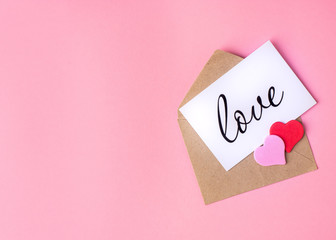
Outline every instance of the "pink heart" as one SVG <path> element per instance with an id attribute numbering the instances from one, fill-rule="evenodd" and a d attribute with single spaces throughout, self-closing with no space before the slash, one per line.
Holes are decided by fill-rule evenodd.
<path id="1" fill-rule="evenodd" d="M 257 148 L 254 152 L 254 157 L 257 163 L 258 163 L 263 166 L 282 165 L 286 164 L 285 155 L 285 145 L 283 141 L 279 136 L 273 135 L 269 135 L 265 140 L 264 145 L 260 147 Z"/>

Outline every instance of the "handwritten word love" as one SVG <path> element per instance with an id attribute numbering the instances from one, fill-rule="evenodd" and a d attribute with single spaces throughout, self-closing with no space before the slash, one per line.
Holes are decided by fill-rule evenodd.
<path id="1" fill-rule="evenodd" d="M 271 85 L 268 92 L 268 97 L 269 105 L 264 105 L 260 96 L 256 98 L 258 104 L 260 108 L 260 113 L 257 117 L 254 104 L 251 108 L 251 116 L 249 121 L 247 121 L 245 116 L 242 111 L 236 110 L 233 115 L 235 121 L 237 125 L 236 133 L 235 137 L 230 139 L 227 135 L 228 115 L 227 117 L 228 108 L 227 104 L 227 100 L 224 94 L 222 94 L 218 97 L 217 106 L 217 111 L 219 127 L 222 136 L 227 142 L 232 143 L 237 139 L 239 133 L 245 134 L 248 124 L 254 119 L 258 122 L 262 117 L 263 108 L 264 109 L 271 107 L 278 107 L 281 103 L 283 99 L 284 95 L 284 91 L 282 91 L 281 99 L 276 103 L 274 102 L 275 92 L 275 88 Z M 221 115 L 220 110 L 222 106 L 224 109 L 224 116 Z M 224 118 L 224 125 L 223 127 L 222 120 Z"/>

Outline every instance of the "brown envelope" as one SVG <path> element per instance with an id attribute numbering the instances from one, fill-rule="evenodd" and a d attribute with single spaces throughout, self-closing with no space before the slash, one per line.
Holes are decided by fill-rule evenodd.
<path id="1" fill-rule="evenodd" d="M 290 153 L 286 153 L 287 165 L 282 165 L 265 167 L 258 165 L 255 161 L 252 153 L 234 167 L 228 171 L 225 170 L 181 113 L 182 112 L 178 111 L 178 121 L 195 173 L 206 205 L 229 197 L 255 189 L 317 169 L 317 167 L 306 134 L 296 145 Z M 242 58 L 237 56 L 220 50 L 216 50 L 201 72 L 196 80 L 193 84 L 179 107 L 180 108 L 195 96 L 242 60 Z"/>

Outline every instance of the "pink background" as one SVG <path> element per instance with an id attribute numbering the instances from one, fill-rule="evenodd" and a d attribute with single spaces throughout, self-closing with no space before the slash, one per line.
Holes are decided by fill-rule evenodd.
<path id="1" fill-rule="evenodd" d="M 0 0 L 0 229 L 0 240 L 144 239 L 336 239 L 336 215 L 335 102 L 336 5 L 333 1 L 244 1 L 184 1 L 178 0 L 156 1 L 116 1 L 100 0 L 84 1 L 36 0 L 26 1 Z M 177 107 L 202 68 L 215 49 L 222 49 L 245 57 L 268 39 L 272 41 L 319 103 L 302 117 L 320 170 L 205 206 L 177 123 Z"/>

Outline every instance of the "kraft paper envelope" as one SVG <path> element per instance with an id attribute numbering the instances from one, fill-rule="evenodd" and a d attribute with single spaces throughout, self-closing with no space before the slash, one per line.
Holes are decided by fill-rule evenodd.
<path id="1" fill-rule="evenodd" d="M 252 153 L 227 172 L 221 165 L 179 110 L 178 113 L 178 121 L 196 176 L 199 185 L 206 205 L 229 197 L 255 189 L 317 169 L 317 167 L 306 135 L 298 142 L 290 153 L 286 153 L 286 158 L 287 164 L 267 167 L 261 166 L 256 163 Z M 237 56 L 220 50 L 216 50 L 199 75 L 180 105 L 179 109 L 194 97 L 215 81 L 243 59 Z"/>

